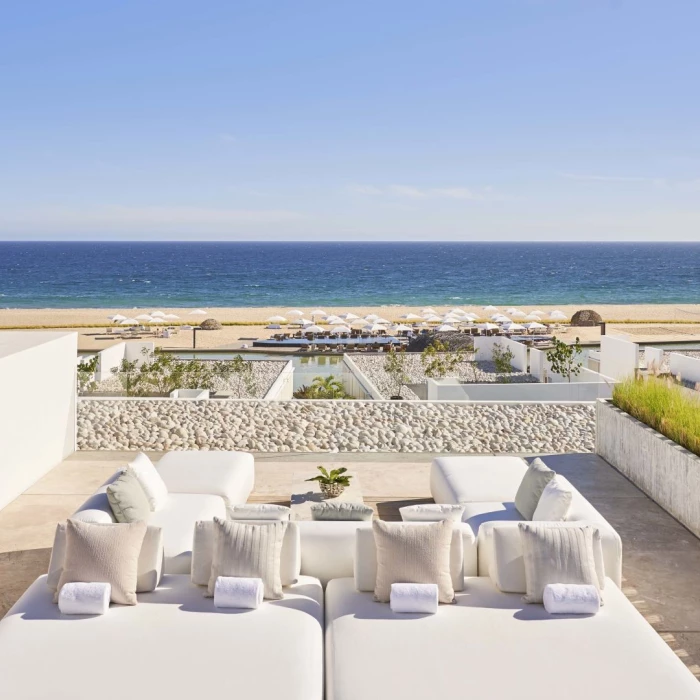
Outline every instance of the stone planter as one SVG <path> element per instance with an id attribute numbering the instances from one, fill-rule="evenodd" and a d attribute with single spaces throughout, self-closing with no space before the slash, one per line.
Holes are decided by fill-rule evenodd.
<path id="1" fill-rule="evenodd" d="M 696 535 L 700 537 L 700 458 L 645 424 L 606 401 L 598 401 L 596 405 L 596 453 L 606 460 L 634 483 L 651 498 Z"/>
<path id="2" fill-rule="evenodd" d="M 345 487 L 341 485 L 336 483 L 332 484 L 327 484 L 320 482 L 319 486 L 324 498 L 336 498 L 340 496 L 343 492 Z"/>

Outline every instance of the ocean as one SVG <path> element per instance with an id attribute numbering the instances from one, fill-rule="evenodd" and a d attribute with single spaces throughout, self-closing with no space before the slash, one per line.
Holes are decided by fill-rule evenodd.
<path id="1" fill-rule="evenodd" d="M 700 303 L 700 243 L 628 243 L 382 243 L 124 242 L 0 242 L 0 308 L 83 308 L 161 306 L 174 307 L 338 306 L 367 305 L 569 304 Z"/>

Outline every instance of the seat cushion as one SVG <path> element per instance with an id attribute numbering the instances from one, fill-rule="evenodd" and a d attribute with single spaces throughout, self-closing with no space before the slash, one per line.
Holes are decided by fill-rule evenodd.
<path id="1" fill-rule="evenodd" d="M 523 517 L 517 510 L 513 502 L 480 502 L 476 503 L 468 503 L 464 504 L 463 522 L 468 523 L 477 537 L 482 524 L 487 522 L 502 521 L 522 521 Z"/>
<path id="2" fill-rule="evenodd" d="M 167 574 L 189 574 L 191 570 L 191 562 L 195 523 L 200 520 L 211 520 L 215 517 L 226 518 L 226 508 L 223 498 L 215 495 L 170 493 L 164 507 L 160 510 L 152 513 L 149 524 L 161 527 L 163 532 L 164 560 L 163 572 Z"/>
<path id="3" fill-rule="evenodd" d="M 468 683 L 468 697 L 526 699 L 561 696 L 571 700 L 614 698 L 697 700 L 700 696 L 700 683 L 618 589 L 608 581 L 606 604 L 595 616 L 549 616 L 542 606 L 523 604 L 520 594 L 499 593 L 488 578 L 466 578 L 463 592 L 456 594 L 456 605 L 441 606 L 436 615 L 412 615 L 392 613 L 390 606 L 374 603 L 371 593 L 356 591 L 352 579 L 331 580 L 326 589 L 326 700 L 365 700 L 369 698 L 400 698 L 404 700 L 451 697 Z"/>
<path id="4" fill-rule="evenodd" d="M 434 458 L 431 465 L 430 484 L 432 496 L 436 503 L 463 503 L 476 502 L 513 501 L 528 466 L 522 459 L 516 457 L 490 456 L 443 457 Z"/>
<path id="5" fill-rule="evenodd" d="M 188 576 L 165 576 L 157 591 L 138 596 L 138 606 L 111 607 L 105 615 L 87 618 L 61 616 L 43 577 L 36 581 L 0 622 L 0 675 L 3 699 L 24 700 L 47 698 L 54 700 L 123 700 L 134 687 L 133 697 L 178 699 L 211 698 L 254 698 L 262 700 L 323 700 L 323 591 L 319 581 L 306 577 L 284 591 L 284 600 L 266 601 L 255 611 L 215 609 L 213 599 L 203 598 L 201 589 L 191 584 Z M 119 682 L 109 682 L 118 667 Z"/>
<path id="6" fill-rule="evenodd" d="M 246 502 L 252 490 L 254 482 L 254 459 L 250 453 L 230 451 L 173 451 L 167 453 L 158 461 L 156 468 L 165 483 L 169 493 L 180 493 L 217 495 L 223 498 L 227 506 Z"/>

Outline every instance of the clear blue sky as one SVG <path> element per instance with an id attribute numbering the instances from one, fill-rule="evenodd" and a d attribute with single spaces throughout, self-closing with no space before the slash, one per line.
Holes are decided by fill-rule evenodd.
<path id="1" fill-rule="evenodd" d="M 2 3 L 0 10 L 0 239 L 487 240 L 700 240 L 700 4 L 697 0 L 535 1 L 363 2 L 168 1 L 36 0 Z"/>

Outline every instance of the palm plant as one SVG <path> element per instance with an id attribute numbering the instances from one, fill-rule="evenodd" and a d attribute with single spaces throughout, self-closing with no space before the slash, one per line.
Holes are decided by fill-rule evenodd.
<path id="1" fill-rule="evenodd" d="M 310 386 L 305 385 L 293 393 L 295 398 L 308 399 L 345 399 L 351 397 L 347 393 L 341 380 L 337 379 L 332 375 L 326 377 L 320 376 L 315 377 Z"/>
<path id="2" fill-rule="evenodd" d="M 346 475 L 347 469 L 343 467 L 329 471 L 320 464 L 317 468 L 320 474 L 306 480 L 307 482 L 314 481 L 318 482 L 321 490 L 325 497 L 336 497 L 340 495 L 346 487 L 350 486 L 350 480 L 354 477 Z"/>

